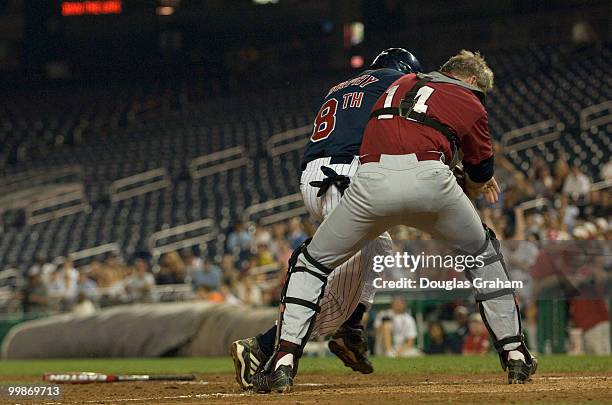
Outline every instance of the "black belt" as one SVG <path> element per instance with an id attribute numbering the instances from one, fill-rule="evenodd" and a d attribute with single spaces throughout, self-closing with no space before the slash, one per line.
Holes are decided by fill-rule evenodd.
<path id="1" fill-rule="evenodd" d="M 350 164 L 354 161 L 354 156 L 332 156 L 330 160 L 329 164 Z M 329 156 L 322 156 L 320 157 L 316 157 L 307 161 L 304 161 L 301 166 L 301 170 L 304 171 L 306 168 L 308 163 L 309 163 L 317 159 L 326 158 Z"/>

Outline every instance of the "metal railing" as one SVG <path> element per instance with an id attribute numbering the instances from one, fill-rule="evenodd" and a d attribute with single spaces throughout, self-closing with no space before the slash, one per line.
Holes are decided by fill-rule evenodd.
<path id="1" fill-rule="evenodd" d="M 303 215 L 307 213 L 306 207 L 304 206 L 301 193 L 293 194 L 249 206 L 244 210 L 244 221 L 249 222 L 257 219 L 262 225 L 268 225 L 280 222 L 294 217 Z M 289 208 L 278 212 L 277 208 Z M 287 207 L 289 206 L 293 206 L 293 208 Z M 258 216 L 261 213 L 265 214 Z"/>
<path id="2" fill-rule="evenodd" d="M 211 219 L 204 219 L 198 221 L 158 231 L 152 234 L 148 240 L 149 249 L 154 259 L 158 258 L 163 254 L 167 252 L 179 250 L 188 247 L 200 245 L 200 246 L 217 237 L 218 233 L 215 221 Z"/>
<path id="3" fill-rule="evenodd" d="M 504 150 L 508 152 L 524 150 L 538 145 L 556 140 L 560 138 L 562 132 L 565 128 L 564 124 L 554 119 L 543 121 L 520 128 L 509 131 L 502 135 L 501 140 Z"/>
<path id="4" fill-rule="evenodd" d="M 246 165 L 249 160 L 247 156 L 245 148 L 242 146 L 238 146 L 194 158 L 189 165 L 190 176 L 194 179 L 205 177 L 210 175 Z"/>
<path id="5" fill-rule="evenodd" d="M 87 210 L 89 207 L 83 184 L 73 184 L 73 185 L 62 187 L 56 190 L 56 194 L 52 194 L 47 197 L 32 203 L 25 207 L 26 224 L 31 225 L 36 224 Z"/>
<path id="6" fill-rule="evenodd" d="M 603 180 L 596 183 L 592 184 L 591 189 L 593 191 L 600 191 L 612 187 L 612 180 L 610 179 L 606 180 Z"/>
<path id="7" fill-rule="evenodd" d="M 44 169 L 11 175 L 0 179 L 0 188 L 6 193 L 26 187 L 30 187 L 47 183 L 56 183 L 62 180 L 69 180 L 73 182 L 76 180 L 82 180 L 83 172 L 82 166 L 70 166 L 57 169 L 45 170 Z"/>
<path id="8" fill-rule="evenodd" d="M 115 202 L 151 192 L 171 186 L 171 181 L 165 168 L 158 168 L 130 176 L 119 179 L 111 183 L 109 191 L 110 197 L 112 202 Z"/>
<path id="9" fill-rule="evenodd" d="M 114 253 L 119 255 L 121 251 L 118 243 L 109 243 L 105 244 L 70 253 L 67 256 L 73 259 L 75 263 L 75 267 L 81 267 L 76 265 L 80 261 L 107 253 Z"/>
<path id="10" fill-rule="evenodd" d="M 266 144 L 268 152 L 271 157 L 286 153 L 295 150 L 302 149 L 306 144 L 309 138 L 309 135 L 312 131 L 312 125 L 308 125 L 296 128 L 273 135 L 269 138 Z"/>
<path id="11" fill-rule="evenodd" d="M 580 126 L 582 130 L 587 130 L 591 128 L 596 127 L 607 124 L 612 122 L 612 100 L 609 100 L 602 103 L 590 106 L 583 109 L 580 113 Z"/>

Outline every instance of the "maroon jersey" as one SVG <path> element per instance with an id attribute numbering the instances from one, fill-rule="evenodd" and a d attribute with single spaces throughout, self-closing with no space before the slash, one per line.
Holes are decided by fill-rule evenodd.
<path id="1" fill-rule="evenodd" d="M 477 168 L 484 162 L 492 163 L 493 150 L 489 133 L 487 112 L 479 99 L 472 90 L 453 83 L 429 82 L 417 92 L 413 109 L 415 112 L 422 113 L 448 127 L 457 138 L 458 144 L 464 155 L 463 162 L 471 178 L 476 181 L 487 181 L 492 175 L 492 171 L 486 170 L 479 175 L 477 170 L 469 170 Z M 371 118 L 366 128 L 359 155 L 380 154 L 396 155 L 430 151 L 438 151 L 444 153 L 446 162 L 450 163 L 452 156 L 451 142 L 440 132 L 433 128 L 397 115 L 381 115 Z M 399 106 L 400 102 L 418 81 L 416 74 L 409 74 L 395 81 L 379 99 L 372 110 Z"/>

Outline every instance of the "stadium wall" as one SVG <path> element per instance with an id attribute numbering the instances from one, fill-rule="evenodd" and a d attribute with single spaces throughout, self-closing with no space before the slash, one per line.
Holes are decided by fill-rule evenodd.
<path id="1" fill-rule="evenodd" d="M 268 328 L 276 319 L 276 310 L 270 308 L 245 310 L 245 306 L 204 303 L 172 303 L 127 305 L 102 310 L 90 316 L 77 316 L 70 314 L 57 315 L 42 319 L 27 321 L 12 328 L 2 343 L 1 353 L 3 359 L 50 358 L 133 357 L 157 357 L 173 355 L 186 356 L 220 356 L 228 354 L 230 344 L 233 340 L 253 335 Z"/>

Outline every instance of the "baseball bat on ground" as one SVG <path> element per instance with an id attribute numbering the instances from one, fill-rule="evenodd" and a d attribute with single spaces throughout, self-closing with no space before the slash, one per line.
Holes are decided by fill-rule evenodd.
<path id="1" fill-rule="evenodd" d="M 191 381 L 195 379 L 195 375 L 191 374 L 181 375 L 129 375 L 109 374 L 90 372 L 60 372 L 58 373 L 45 373 L 43 376 L 43 381 L 55 383 L 99 383 L 138 381 Z"/>

